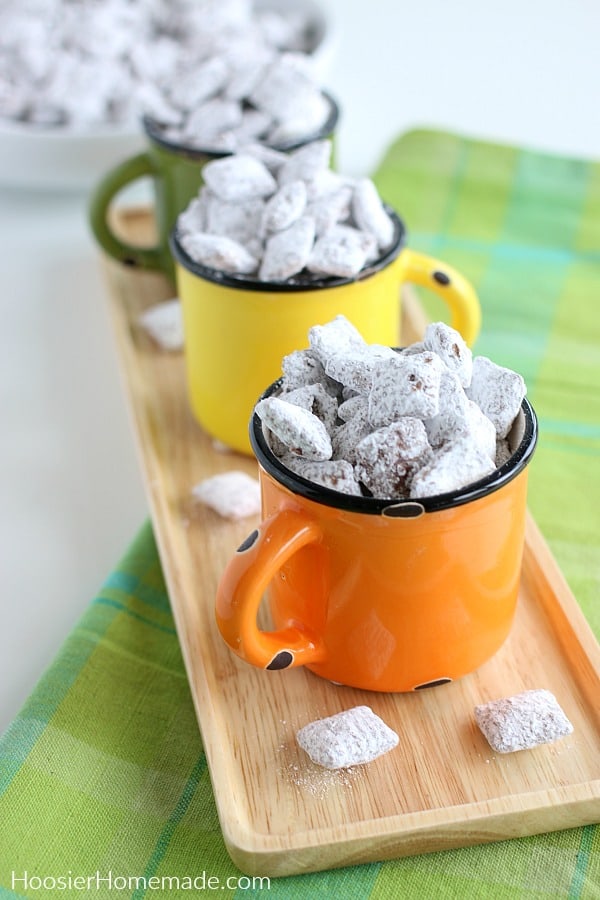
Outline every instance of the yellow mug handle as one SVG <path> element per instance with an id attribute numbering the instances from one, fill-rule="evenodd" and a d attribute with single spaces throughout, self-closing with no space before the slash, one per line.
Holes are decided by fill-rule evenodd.
<path id="1" fill-rule="evenodd" d="M 257 615 L 263 594 L 269 583 L 288 559 L 306 545 L 321 541 L 322 535 L 316 522 L 301 512 L 285 509 L 267 518 L 240 546 L 229 562 L 220 580 L 216 600 L 216 618 L 219 631 L 231 650 L 248 663 L 263 669 L 277 670 L 312 663 L 323 659 L 324 652 L 319 638 L 299 623 L 277 631 L 263 632 L 257 626 Z"/>
<path id="2" fill-rule="evenodd" d="M 446 263 L 406 247 L 397 258 L 401 269 L 401 280 L 431 289 L 448 305 L 451 315 L 451 326 L 458 331 L 470 346 L 476 341 L 481 325 L 481 308 L 476 292 L 468 280 L 451 266 Z"/>

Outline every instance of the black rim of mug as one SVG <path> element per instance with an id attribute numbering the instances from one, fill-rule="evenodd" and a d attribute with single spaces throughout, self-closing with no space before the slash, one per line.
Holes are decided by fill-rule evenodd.
<path id="1" fill-rule="evenodd" d="M 181 245 L 176 226 L 171 232 L 169 241 L 171 253 L 174 259 L 187 270 L 205 280 L 225 287 L 247 291 L 254 291 L 278 293 L 303 292 L 325 288 L 333 288 L 361 281 L 371 277 L 391 263 L 399 254 L 406 241 L 406 229 L 403 221 L 392 208 L 383 204 L 394 225 L 394 241 L 383 255 L 360 271 L 355 277 L 345 277 L 310 275 L 304 275 L 281 282 L 264 282 L 253 276 L 229 274 L 203 265 L 192 260 Z"/>
<path id="2" fill-rule="evenodd" d="M 163 133 L 164 127 L 158 120 L 149 115 L 143 115 L 142 120 L 142 125 L 147 136 L 152 142 L 174 154 L 192 160 L 217 159 L 232 155 L 232 151 L 218 151 L 200 148 L 172 141 L 165 137 Z M 327 91 L 321 90 L 322 95 L 330 105 L 330 112 L 322 126 L 306 136 L 289 141 L 267 146 L 274 150 L 284 152 L 292 151 L 317 140 L 331 136 L 337 126 L 340 116 L 340 105 Z"/>
<path id="3" fill-rule="evenodd" d="M 536 447 L 538 436 L 538 425 L 536 413 L 526 397 L 520 406 L 524 419 L 524 431 L 518 446 L 507 461 L 486 477 L 454 491 L 429 497 L 417 498 L 413 500 L 383 499 L 345 494 L 316 484 L 294 473 L 284 466 L 268 445 L 259 416 L 255 412 L 251 417 L 249 428 L 251 446 L 261 467 L 277 481 L 293 493 L 319 504 L 353 512 L 406 518 L 456 507 L 482 498 L 498 490 L 520 474 L 530 461 Z M 280 388 L 283 379 L 279 379 L 262 394 L 261 399 L 271 396 Z"/>

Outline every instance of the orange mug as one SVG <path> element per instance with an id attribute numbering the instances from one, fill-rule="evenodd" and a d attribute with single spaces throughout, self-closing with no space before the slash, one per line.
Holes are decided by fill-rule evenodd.
<path id="1" fill-rule="evenodd" d="M 254 414 L 250 427 L 252 446 L 259 463 L 263 519 L 261 525 L 244 541 L 226 567 L 217 591 L 216 614 L 218 627 L 227 644 L 240 657 L 254 666 L 272 670 L 304 665 L 313 672 L 333 682 L 362 689 L 391 692 L 412 691 L 448 682 L 470 673 L 494 655 L 510 632 L 518 595 L 526 516 L 527 468 L 537 442 L 537 418 L 526 398 L 509 437 L 512 454 L 508 461 L 485 478 L 453 492 L 414 501 L 393 501 L 351 496 L 314 484 L 286 469 L 269 448 L 259 418 Z M 274 631 L 261 631 L 257 624 L 258 607 L 267 588 Z M 278 381 L 262 396 L 268 396 L 280 386 Z"/>

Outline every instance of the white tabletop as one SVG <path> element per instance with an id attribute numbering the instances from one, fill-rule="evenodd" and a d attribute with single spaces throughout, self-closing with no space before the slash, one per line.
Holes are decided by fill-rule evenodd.
<path id="1" fill-rule="evenodd" d="M 148 515 L 133 439 L 119 377 L 98 256 L 87 225 L 85 193 L 55 193 L 0 187 L 0 337 L 2 430 L 0 440 L 0 554 L 2 627 L 0 631 L 0 732 L 8 724 Z M 600 6 L 593 0 L 504 0 L 500 2 L 424 0 L 411 4 L 397 0 L 323 0 L 335 24 L 337 47 L 327 84 L 341 102 L 343 113 L 339 131 L 338 168 L 351 175 L 370 173 L 377 164 L 386 146 L 406 129 L 422 126 L 445 128 L 473 136 L 577 156 L 600 158 L 600 128 L 598 117 Z"/>

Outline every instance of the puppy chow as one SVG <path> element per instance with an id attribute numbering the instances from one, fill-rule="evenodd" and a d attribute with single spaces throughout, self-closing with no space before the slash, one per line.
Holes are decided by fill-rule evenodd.
<path id="1" fill-rule="evenodd" d="M 373 428 L 368 418 L 368 407 L 360 406 L 352 417 L 334 430 L 332 436 L 332 450 L 334 459 L 344 459 L 355 465 L 357 459 L 357 449 L 361 441 L 372 432 Z"/>
<path id="2" fill-rule="evenodd" d="M 192 200 L 184 212 L 181 213 L 178 219 L 178 225 L 180 236 L 186 234 L 192 234 L 196 232 L 206 233 L 208 228 L 206 195 L 200 194 Z"/>
<path id="3" fill-rule="evenodd" d="M 332 146 L 330 140 L 322 140 L 312 142 L 289 154 L 278 172 L 278 181 L 281 186 L 293 181 L 300 180 L 304 182 L 309 182 L 320 172 L 328 169 L 331 155 Z"/>
<path id="4" fill-rule="evenodd" d="M 302 65 L 302 57 L 298 54 L 282 54 L 274 60 L 247 98 L 253 106 L 269 114 L 278 124 L 285 124 L 290 121 L 299 120 L 307 123 L 304 135 L 316 130 L 325 123 L 329 109 L 320 89 L 306 67 Z M 293 110 L 293 120 L 289 115 Z M 271 143 L 275 142 L 271 134 Z"/>
<path id="5" fill-rule="evenodd" d="M 203 173 L 204 181 L 211 191 L 223 200 L 235 203 L 252 199 L 265 197 L 272 194 L 276 189 L 277 185 L 275 180 L 266 166 L 253 156 L 238 154 L 211 161 L 204 166 Z"/>
<path id="6" fill-rule="evenodd" d="M 255 272 L 258 264 L 256 259 L 242 244 L 228 237 L 198 232 L 182 235 L 180 241 L 182 246 L 191 259 L 200 264 L 232 274 L 248 274 Z"/>
<path id="7" fill-rule="evenodd" d="M 250 107 L 249 96 L 270 90 L 278 68 L 288 73 L 287 89 L 294 90 L 294 103 L 286 108 L 283 99 L 287 81 L 280 73 L 276 114 L 253 107 L 263 118 L 260 137 L 265 140 L 270 132 L 290 126 L 298 136 L 305 136 L 326 119 L 329 109 L 308 64 L 310 47 L 310 13 L 255 9 L 250 0 L 152 0 L 148 2 L 113 0 L 109 3 L 76 3 L 66 0 L 47 2 L 3 3 L 0 10 L 0 116 L 38 127 L 80 129 L 92 126 L 121 125 L 136 126 L 141 113 L 152 115 L 174 142 L 183 143 L 193 116 L 200 127 L 197 111 L 209 101 L 236 101 L 239 107 Z M 225 134 L 223 123 L 217 124 L 217 107 L 207 107 L 206 128 L 207 150 L 231 145 L 232 130 Z"/>
<path id="8" fill-rule="evenodd" d="M 365 348 L 367 344 L 358 330 L 345 316 L 339 315 L 324 325 L 316 325 L 311 327 L 308 333 L 310 348 L 325 366 L 329 359 L 334 356 Z"/>
<path id="9" fill-rule="evenodd" d="M 355 469 L 356 477 L 369 491 L 372 496 L 383 499 L 391 497 L 398 498 L 407 498 L 409 494 L 409 486 L 414 472 L 420 469 L 431 459 L 432 453 L 422 421 L 412 417 L 404 417 L 398 421 L 375 431 L 363 438 L 356 447 L 356 460 Z"/>
<path id="10" fill-rule="evenodd" d="M 378 242 L 372 231 L 361 229 L 353 217 L 352 197 L 355 190 L 354 181 L 328 169 L 331 146 L 330 140 L 319 140 L 283 155 L 257 143 L 245 143 L 244 150 L 206 164 L 203 171 L 205 184 L 178 219 L 178 235 L 195 234 L 195 228 L 204 233 L 223 235 L 244 244 L 257 259 L 258 281 L 286 283 L 291 278 L 296 283 L 314 284 L 318 280 L 338 277 L 351 280 L 379 257 Z M 255 120 L 255 113 L 245 113 L 238 129 L 222 129 L 217 138 L 224 150 L 232 135 Z M 303 220 L 301 237 L 288 230 Z M 242 207 L 237 217 L 222 204 Z M 260 208 L 261 218 L 257 226 L 256 215 Z M 313 223 L 309 231 L 306 221 Z"/>
<path id="11" fill-rule="evenodd" d="M 496 466 L 487 453 L 474 446 L 467 437 L 460 437 L 443 445 L 431 460 L 415 473 L 412 480 L 409 495 L 412 500 L 454 491 L 483 478 L 495 470 Z"/>
<path id="12" fill-rule="evenodd" d="M 459 490 L 489 475 L 510 458 L 514 450 L 506 439 L 498 437 L 495 426 L 461 384 L 455 352 L 445 353 L 448 365 L 442 357 L 419 342 L 401 350 L 367 343 L 348 319 L 340 315 L 329 322 L 313 326 L 309 331 L 309 348 L 284 356 L 280 399 L 293 401 L 325 423 L 330 439 L 330 455 L 320 457 L 320 464 L 328 461 L 349 463 L 354 469 L 354 480 L 340 479 L 334 489 L 354 494 L 357 482 L 364 496 L 382 499 L 419 499 Z M 268 437 L 272 451 L 283 460 L 290 455 L 290 439 L 282 442 L 275 432 Z M 429 331 L 442 342 L 452 334 L 445 326 Z"/>
<path id="13" fill-rule="evenodd" d="M 314 273 L 345 278 L 352 278 L 361 271 L 369 260 L 373 259 L 376 243 L 372 235 L 347 225 L 338 224 L 333 226 L 318 238 L 307 261 L 309 271 Z"/>
<path id="14" fill-rule="evenodd" d="M 299 730 L 296 735 L 299 746 L 307 753 L 314 763 L 330 769 L 344 768 L 370 762 L 396 747 L 399 741 L 398 735 L 379 717 L 367 706 L 358 706 L 331 716 L 311 722 Z"/>
<path id="15" fill-rule="evenodd" d="M 282 388 L 284 392 L 290 391 L 303 386 L 323 382 L 325 378 L 325 369 L 319 358 L 310 350 L 297 350 L 285 356 L 282 361 L 282 369 L 283 373 Z"/>
<path id="16" fill-rule="evenodd" d="M 224 518 L 239 519 L 259 514 L 261 508 L 260 489 L 258 481 L 241 471 L 229 471 L 203 480 L 193 487 L 192 494 L 195 500 L 211 508 Z"/>
<path id="17" fill-rule="evenodd" d="M 258 236 L 264 209 L 264 202 L 258 198 L 240 202 L 233 202 L 225 201 L 208 191 L 205 195 L 205 215 L 206 221 L 205 232 L 211 234 L 225 236 L 246 246 Z"/>
<path id="18" fill-rule="evenodd" d="M 314 220 L 307 216 L 302 216 L 285 230 L 277 232 L 268 238 L 259 272 L 259 280 L 266 282 L 281 282 L 299 273 L 305 266 L 310 255 L 314 239 Z"/>
<path id="19" fill-rule="evenodd" d="M 354 218 L 358 227 L 368 233 L 372 234 L 380 250 L 385 250 L 392 244 L 394 237 L 394 227 L 383 206 L 374 183 L 369 178 L 363 178 L 358 181 L 355 187 L 352 203 Z"/>
<path id="20" fill-rule="evenodd" d="M 309 410 L 285 401 L 280 398 L 271 396 L 260 401 L 256 406 L 255 411 L 266 427 L 270 429 L 285 446 L 289 452 L 310 460 L 326 460 L 331 458 L 332 452 L 331 440 L 323 422 Z"/>
<path id="21" fill-rule="evenodd" d="M 270 147 L 262 143 L 253 141 L 254 142 L 244 143 L 239 147 L 237 153 L 251 156 L 262 162 L 272 174 L 276 174 L 286 160 L 288 156 L 283 152 Z"/>
<path id="22" fill-rule="evenodd" d="M 425 348 L 438 354 L 448 369 L 457 375 L 463 387 L 467 387 L 471 384 L 472 370 L 472 353 L 459 332 L 442 322 L 429 323 L 426 329 L 423 342 Z"/>
<path id="23" fill-rule="evenodd" d="M 467 438 L 476 446 L 488 454 L 493 461 L 496 456 L 496 431 L 494 425 L 484 414 L 476 404 L 467 397 L 454 370 L 447 369 L 443 374 L 440 386 L 439 402 L 440 408 L 438 415 L 423 421 L 432 447 L 438 448 L 459 436 Z"/>
<path id="24" fill-rule="evenodd" d="M 325 370 L 328 375 L 362 395 L 368 394 L 372 387 L 374 372 L 383 359 L 388 359 L 396 355 L 394 350 L 388 346 L 372 344 L 350 352 L 333 356 L 328 359 L 325 365 Z"/>
<path id="25" fill-rule="evenodd" d="M 194 109 L 215 95 L 225 87 L 229 76 L 229 68 L 223 57 L 215 56 L 199 64 L 195 70 L 186 72 L 180 79 L 177 85 L 177 104 L 183 108 Z"/>
<path id="26" fill-rule="evenodd" d="M 181 304 L 178 298 L 174 298 L 153 305 L 143 312 L 139 317 L 140 324 L 160 347 L 169 351 L 178 351 L 184 348 L 184 331 Z"/>
<path id="27" fill-rule="evenodd" d="M 494 424 L 499 438 L 506 437 L 519 410 L 526 392 L 525 382 L 521 375 L 507 368 L 500 366 L 483 356 L 477 356 L 473 362 L 473 370 L 471 383 L 467 390 L 468 395 Z"/>
<path id="28" fill-rule="evenodd" d="M 299 387 L 282 395 L 282 399 L 309 410 L 321 420 L 331 435 L 337 419 L 338 405 L 337 399 L 328 392 L 321 382 Z"/>
<path id="29" fill-rule="evenodd" d="M 437 355 L 428 351 L 422 353 L 405 356 L 397 354 L 381 362 L 374 371 L 372 387 L 369 396 L 369 419 L 376 428 L 387 425 L 403 416 L 413 416 L 421 419 L 436 416 L 439 412 L 439 398 L 441 378 L 444 371 L 444 365 Z"/>
<path id="30" fill-rule="evenodd" d="M 368 414 L 368 397 L 355 393 L 338 405 L 338 418 L 343 422 L 348 422 L 359 413 L 363 413 L 366 421 Z"/>
<path id="31" fill-rule="evenodd" d="M 284 184 L 266 203 L 264 207 L 261 222 L 261 229 L 262 233 L 282 231 L 287 228 L 303 215 L 306 208 L 307 198 L 305 182 L 297 180 Z"/>
<path id="32" fill-rule="evenodd" d="M 476 706 L 474 711 L 477 724 L 490 745 L 496 752 L 506 753 L 529 749 L 555 741 L 572 733 L 573 726 L 551 692 L 544 689 L 526 691 L 516 695 L 491 701 L 485 704 Z"/>
<path id="33" fill-rule="evenodd" d="M 298 141 L 313 133 L 317 133 L 325 124 L 329 115 L 329 106 L 322 94 L 314 92 L 303 109 L 273 127 L 264 138 L 275 146 L 284 146 Z"/>
<path id="34" fill-rule="evenodd" d="M 317 238 L 324 234 L 335 225 L 348 219 L 350 214 L 350 205 L 353 191 L 349 185 L 343 185 L 318 196 L 311 200 L 308 205 L 307 213 L 315 219 L 315 231 Z"/>
<path id="35" fill-rule="evenodd" d="M 349 495 L 362 496 L 361 488 L 356 478 L 354 467 L 345 460 L 330 460 L 319 462 L 308 460 L 290 454 L 282 457 L 283 464 L 292 471 L 306 479 L 330 489 L 340 491 Z"/>
<path id="36" fill-rule="evenodd" d="M 265 115 L 255 110 L 247 110 L 229 100 L 209 101 L 195 112 L 189 119 L 185 130 L 182 134 L 183 142 L 202 151 L 209 143 L 213 152 L 232 153 L 238 144 L 258 138 L 264 130 L 267 120 Z"/>

